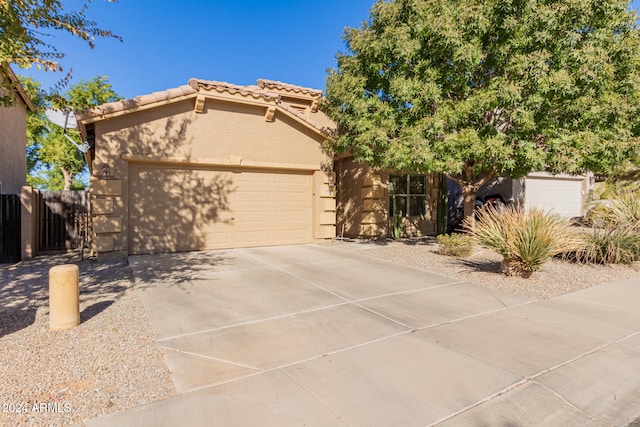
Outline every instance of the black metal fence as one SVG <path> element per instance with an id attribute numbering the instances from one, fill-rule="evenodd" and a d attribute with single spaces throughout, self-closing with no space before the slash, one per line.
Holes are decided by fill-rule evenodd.
<path id="1" fill-rule="evenodd" d="M 21 257 L 21 204 L 19 196 L 15 195 L 0 195 L 0 262 L 15 262 L 20 261 Z"/>

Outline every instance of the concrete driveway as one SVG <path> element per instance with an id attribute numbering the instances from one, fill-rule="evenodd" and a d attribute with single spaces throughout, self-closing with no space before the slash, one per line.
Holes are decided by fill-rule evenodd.
<path id="1" fill-rule="evenodd" d="M 377 426 L 474 425 L 478 426 L 561 425 L 589 426 L 626 425 L 640 414 L 640 283 L 632 281 L 593 288 L 559 298 L 539 302 L 356 254 L 349 246 L 334 247 L 307 245 L 130 257 L 139 290 L 160 345 L 167 349 L 166 360 L 178 392 L 176 397 L 86 422 L 87 426 L 291 426 L 366 425 Z"/>

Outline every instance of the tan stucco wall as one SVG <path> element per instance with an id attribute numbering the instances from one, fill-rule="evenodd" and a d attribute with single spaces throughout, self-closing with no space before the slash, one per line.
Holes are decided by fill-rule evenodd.
<path id="1" fill-rule="evenodd" d="M 35 256 L 37 245 L 37 239 L 36 232 L 37 228 L 36 219 L 36 209 L 37 199 L 33 188 L 29 186 L 23 186 L 20 193 L 21 203 L 21 256 L 22 260 L 30 259 Z"/>
<path id="2" fill-rule="evenodd" d="M 128 253 L 129 216 L 128 203 L 131 165 L 151 165 L 185 169 L 237 171 L 245 170 L 260 171 L 284 171 L 310 174 L 313 179 L 310 190 L 313 194 L 313 240 L 335 237 L 335 199 L 328 182 L 328 177 L 320 167 L 329 161 L 320 148 L 323 137 L 283 113 L 277 112 L 271 121 L 265 120 L 266 107 L 259 105 L 244 105 L 207 98 L 202 114 L 194 111 L 195 98 L 185 100 L 95 122 L 95 157 L 91 182 L 94 225 L 94 248 L 98 253 L 124 256 Z M 103 164 L 108 164 L 111 176 L 108 180 L 100 179 Z M 195 182 L 184 184 L 185 194 L 193 193 Z"/>
<path id="3" fill-rule="evenodd" d="M 357 162 L 351 156 L 336 161 L 335 166 L 337 178 L 337 222 L 336 229 L 339 236 L 344 232 L 344 237 L 388 237 L 390 232 L 389 203 L 388 181 L 390 173 L 386 171 L 376 171 L 366 164 Z M 432 174 L 427 176 L 426 213 L 424 217 L 418 216 L 407 217 L 403 218 L 403 235 L 411 237 L 429 235 L 435 233 L 436 227 L 437 185 L 437 176 Z"/>
<path id="4" fill-rule="evenodd" d="M 17 105 L 10 107 L 0 107 L 0 181 L 2 184 L 0 190 L 3 194 L 14 194 L 19 195 L 21 192 L 21 187 L 26 184 L 26 110 L 24 104 L 17 102 Z"/>

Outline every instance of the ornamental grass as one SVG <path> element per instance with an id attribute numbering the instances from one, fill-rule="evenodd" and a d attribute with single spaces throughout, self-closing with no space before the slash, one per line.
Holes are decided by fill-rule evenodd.
<path id="1" fill-rule="evenodd" d="M 527 212 L 521 209 L 510 207 L 501 209 L 485 208 L 477 212 L 475 221 L 465 221 L 465 226 L 475 243 L 486 248 L 493 250 L 503 257 L 501 269 L 505 275 L 528 278 L 546 262 L 556 255 L 567 252 L 578 251 L 582 246 L 582 240 L 571 227 L 569 221 L 560 217 L 538 209 L 532 209 Z"/>
<path id="2" fill-rule="evenodd" d="M 594 225 L 594 227 L 602 228 L 611 227 L 631 227 L 640 228 L 640 189 L 634 191 L 620 192 L 613 194 L 608 205 L 601 205 L 589 212 L 588 218 Z"/>
<path id="3" fill-rule="evenodd" d="M 584 231 L 581 235 L 584 243 L 581 249 L 567 254 L 566 257 L 580 263 L 589 264 L 625 264 L 629 265 L 636 261 L 640 260 L 640 234 L 637 229 L 623 226 L 619 227 L 609 226 L 605 228 L 597 228 L 590 231 Z"/>
<path id="4" fill-rule="evenodd" d="M 621 192 L 612 195 L 612 199 L 608 205 L 599 205 L 588 214 L 588 218 L 594 229 L 581 233 L 584 243 L 581 249 L 567 254 L 567 258 L 583 263 L 598 264 L 631 264 L 636 261 L 640 260 L 640 190 Z"/>

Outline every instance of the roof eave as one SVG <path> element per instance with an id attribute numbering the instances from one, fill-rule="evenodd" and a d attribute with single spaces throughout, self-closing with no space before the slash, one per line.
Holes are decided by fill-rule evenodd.
<path id="1" fill-rule="evenodd" d="M 6 65 L 4 68 L 8 77 L 12 83 L 15 90 L 29 111 L 34 112 L 36 111 L 36 107 L 31 100 L 27 95 L 22 86 L 18 77 L 13 71 L 9 65 Z"/>

